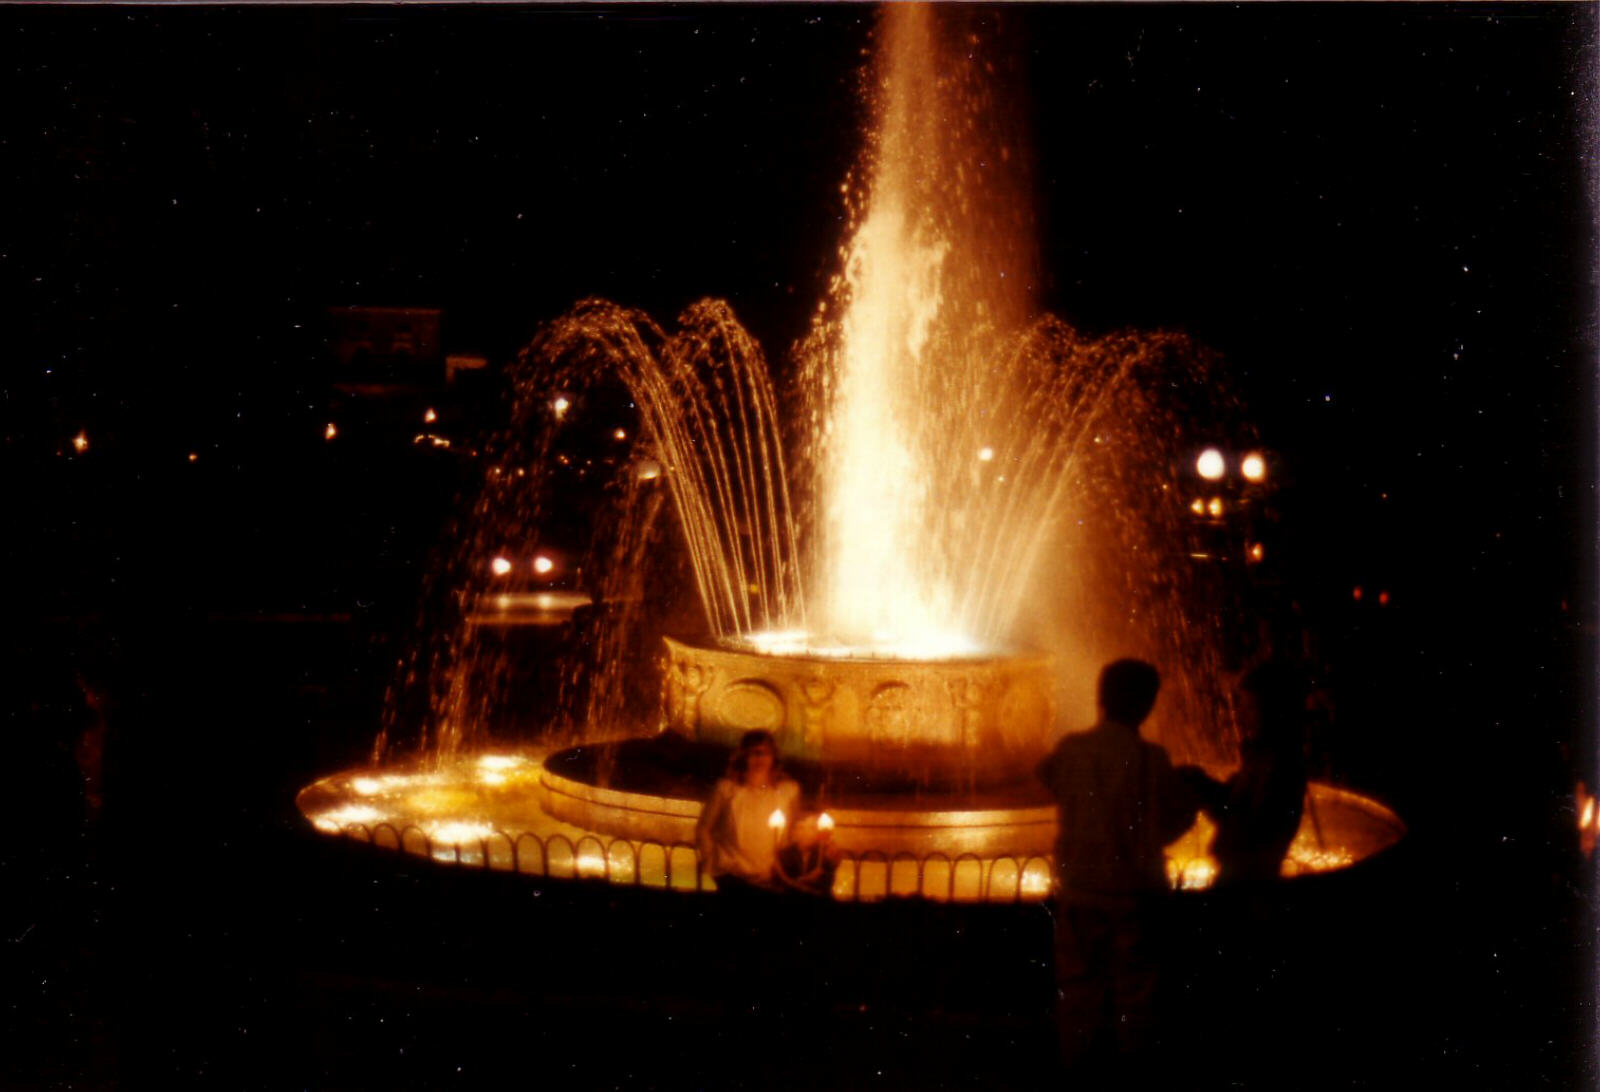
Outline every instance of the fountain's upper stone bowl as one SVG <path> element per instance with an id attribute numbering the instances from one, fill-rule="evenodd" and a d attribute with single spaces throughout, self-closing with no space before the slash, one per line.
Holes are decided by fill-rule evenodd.
<path id="1" fill-rule="evenodd" d="M 1011 780 L 1028 771 L 1049 748 L 1054 739 L 1054 681 L 1049 658 L 1035 655 L 968 655 L 947 659 L 888 659 L 879 655 L 773 654 L 736 647 L 702 647 L 666 637 L 663 705 L 664 727 L 695 739 L 736 745 L 743 732 L 760 728 L 774 733 L 781 755 L 868 769 L 891 769 L 940 781 L 993 782 Z"/>
<path id="2" fill-rule="evenodd" d="M 852 641 L 818 635 L 803 631 L 767 631 L 740 635 L 719 641 L 720 647 L 763 655 L 831 660 L 923 661 L 992 660 L 997 658 L 997 652 L 963 636 L 945 633 L 923 634 L 911 638 L 889 637 Z"/>

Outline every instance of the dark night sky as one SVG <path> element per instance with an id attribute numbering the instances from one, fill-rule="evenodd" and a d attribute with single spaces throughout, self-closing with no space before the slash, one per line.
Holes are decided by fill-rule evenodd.
<path id="1" fill-rule="evenodd" d="M 725 296 L 778 362 L 804 328 L 837 262 L 841 184 L 861 145 L 860 80 L 875 14 L 860 6 L 374 6 L 0 6 L 0 317 L 0 425 L 6 510 L 0 553 L 8 760 L 3 880 L 8 1040 L 2 1071 L 55 1087 L 70 1073 L 118 1075 L 127 1087 L 360 1085 L 380 1044 L 395 1087 L 443 1087 L 486 1049 L 632 1067 L 607 1021 L 641 1022 L 632 995 L 590 1009 L 557 990 L 497 1042 L 476 1024 L 491 1007 L 455 947 L 436 944 L 434 972 L 398 969 L 389 947 L 422 953 L 414 921 L 463 914 L 451 943 L 489 938 L 480 910 L 528 930 L 526 891 L 473 900 L 445 873 L 428 905 L 415 875 L 372 890 L 352 858 L 315 858 L 294 790 L 365 757 L 462 471 L 453 454 L 322 440 L 335 394 L 322 325 L 326 307 L 351 304 L 442 307 L 445 348 L 505 361 L 543 321 L 596 294 L 669 318 L 702 295 Z M 1329 1034 L 1293 1060 L 1372 1088 L 1403 1071 L 1455 1087 L 1558 1087 L 1593 1040 L 1593 979 L 1573 951 L 1592 942 L 1594 866 L 1578 860 L 1570 793 L 1596 758 L 1595 5 L 1299 4 L 1014 6 L 1001 11 L 994 56 L 1033 128 L 1042 305 L 1092 333 L 1127 327 L 1184 329 L 1220 353 L 1281 471 L 1285 572 L 1337 673 L 1340 776 L 1394 805 L 1412 828 L 1398 866 L 1328 876 L 1327 930 L 1356 969 L 1302 994 L 1338 1019 L 1277 1018 Z M 84 842 L 82 749 L 101 722 L 106 818 Z M 895 1027 L 865 1004 L 847 1014 L 875 1058 Z M 572 932 L 630 958 L 571 901 Z M 151 832 L 184 834 L 188 852 L 152 852 Z M 1003 1008 L 978 1044 L 1014 1041 Z M 1351 599 L 1356 584 L 1391 591 L 1390 607 Z M 1412 1070 L 1386 1070 L 1385 1043 L 1411 1051 Z M 526 966 L 559 946 L 530 931 Z"/>
<path id="2" fill-rule="evenodd" d="M 856 153 L 863 118 L 856 91 L 873 12 L 859 8 L 362 8 L 4 9 L 0 48 L 0 142 L 10 213 L 0 224 L 0 281 L 11 322 L 5 369 L 7 460 L 27 480 L 82 426 L 116 467 L 104 489 L 158 490 L 176 508 L 259 494 L 270 512 L 298 487 L 273 445 L 319 426 L 327 385 L 317 323 L 327 305 L 403 303 L 444 307 L 447 347 L 505 358 L 544 319 L 591 293 L 643 306 L 664 319 L 700 295 L 726 296 L 777 358 L 803 327 L 834 265 L 841 215 L 837 188 Z M 1226 356 L 1260 428 L 1295 480 L 1305 579 L 1328 592 L 1381 582 L 1409 612 L 1372 658 L 1398 656 L 1397 686 L 1472 697 L 1485 721 L 1500 725 L 1533 707 L 1550 726 L 1582 712 L 1593 629 L 1594 236 L 1588 164 L 1594 10 L 1582 5 L 1051 6 L 1003 13 L 1001 67 L 1026 90 L 1036 158 L 1044 305 L 1087 328 L 1185 328 Z M 73 503 L 70 484 L 36 490 L 38 541 L 11 555 L 22 566 L 50 556 Z M 194 488 L 161 477 L 196 445 L 233 469 Z M 161 554 L 161 535 L 109 535 L 114 557 Z"/>

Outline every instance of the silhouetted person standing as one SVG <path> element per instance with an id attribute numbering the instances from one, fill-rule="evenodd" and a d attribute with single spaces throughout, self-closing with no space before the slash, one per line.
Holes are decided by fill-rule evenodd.
<path id="1" fill-rule="evenodd" d="M 1218 863 L 1217 888 L 1259 887 L 1277 881 L 1283 861 L 1302 821 L 1308 782 L 1304 756 L 1306 679 L 1295 665 L 1277 661 L 1260 664 L 1245 675 L 1238 688 L 1235 710 L 1240 733 L 1240 767 L 1222 784 L 1194 773 L 1191 778 L 1217 828 L 1210 852 Z"/>
<path id="2" fill-rule="evenodd" d="M 1235 690 L 1235 714 L 1240 733 L 1240 764 L 1236 771 L 1220 784 L 1192 766 L 1183 769 L 1216 827 L 1211 852 L 1218 866 L 1209 908 L 1213 916 L 1200 949 L 1200 991 L 1209 1008 L 1197 1013 L 1193 1030 L 1211 1047 L 1225 1041 L 1233 1046 L 1212 1056 L 1229 1080 L 1251 1088 L 1281 1086 L 1287 1058 L 1283 1052 L 1287 1025 L 1282 1015 L 1294 968 L 1286 959 L 1283 912 L 1276 890 L 1284 858 L 1302 822 L 1308 785 L 1304 748 L 1308 680 L 1297 664 L 1270 660 L 1246 672 Z M 1239 1037 L 1240 1028 L 1257 1029 L 1254 1037 Z"/>
<path id="3" fill-rule="evenodd" d="M 1154 1002 L 1159 970 L 1159 911 L 1170 891 L 1163 850 L 1193 824 L 1198 804 L 1186 782 L 1175 773 L 1165 749 L 1140 738 L 1139 727 L 1152 709 L 1161 682 L 1156 668 L 1139 660 L 1118 660 L 1102 669 L 1098 686 L 1099 722 L 1086 732 L 1066 735 L 1039 765 L 1036 773 L 1059 803 L 1059 831 L 1056 846 L 1059 907 L 1055 918 L 1056 960 L 1062 1057 L 1069 1071 L 1081 1076 L 1103 1061 L 1112 1044 L 1122 1069 L 1136 1069 L 1150 1062 Z"/>

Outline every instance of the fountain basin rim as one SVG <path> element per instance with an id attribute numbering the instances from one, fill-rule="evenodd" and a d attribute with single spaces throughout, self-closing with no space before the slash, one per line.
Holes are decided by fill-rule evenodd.
<path id="1" fill-rule="evenodd" d="M 976 667 L 1003 664 L 1032 663 L 1049 665 L 1051 657 L 1042 651 L 1024 648 L 1006 649 L 986 649 L 973 653 L 941 656 L 913 657 L 874 653 L 869 651 L 831 653 L 818 651 L 780 652 L 768 651 L 737 636 L 729 638 L 696 638 L 668 635 L 664 638 L 670 643 L 704 652 L 753 657 L 761 660 L 806 663 L 827 666 L 849 665 L 853 664 L 923 666 L 957 665 Z"/>
<path id="2" fill-rule="evenodd" d="M 1312 781 L 1308 786 L 1310 803 L 1313 807 L 1329 804 L 1344 806 L 1353 810 L 1363 812 L 1392 826 L 1396 833 L 1392 845 L 1397 844 L 1409 834 L 1409 828 L 1399 814 L 1375 798 L 1349 789 L 1323 782 Z M 1381 852 L 1391 847 L 1387 846 L 1373 853 Z"/>
<path id="3" fill-rule="evenodd" d="M 849 803 L 832 803 L 823 807 L 838 825 L 861 829 L 907 827 L 943 828 L 958 827 L 965 829 L 1039 824 L 1054 827 L 1058 811 L 1054 804 L 1002 808 L 986 807 L 969 809 L 953 808 L 890 806 L 875 807 Z M 704 804 L 700 799 L 628 791 L 598 786 L 552 772 L 541 760 L 538 783 L 545 792 L 604 807 L 623 808 L 636 813 L 697 820 Z"/>

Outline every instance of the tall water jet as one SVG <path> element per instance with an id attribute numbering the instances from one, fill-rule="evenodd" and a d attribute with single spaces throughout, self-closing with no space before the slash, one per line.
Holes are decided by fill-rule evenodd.
<path id="1" fill-rule="evenodd" d="M 1020 327 L 1031 306 L 1032 243 L 1023 209 L 1029 208 L 1010 135 L 987 105 L 971 61 L 976 35 L 952 49 L 925 7 L 908 5 L 886 11 L 874 81 L 876 120 L 855 205 L 857 223 L 841 254 L 843 266 L 808 352 L 821 423 L 811 457 L 820 509 L 812 581 L 821 591 L 817 613 L 820 632 L 841 643 L 926 656 L 957 654 L 1010 638 L 1005 609 L 980 591 L 986 567 L 1005 561 L 985 538 L 1012 451 L 995 460 L 1000 418 L 1016 377 L 1006 374 L 1006 336 Z"/>

